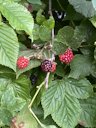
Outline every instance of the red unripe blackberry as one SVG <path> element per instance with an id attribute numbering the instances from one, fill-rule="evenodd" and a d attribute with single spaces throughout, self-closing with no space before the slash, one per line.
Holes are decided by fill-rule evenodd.
<path id="1" fill-rule="evenodd" d="M 52 62 L 51 72 L 53 72 L 51 73 L 55 72 L 56 68 L 56 63 L 54 62 Z"/>
<path id="2" fill-rule="evenodd" d="M 41 63 L 41 67 L 42 71 L 46 72 L 50 72 L 51 71 L 52 63 L 50 60 L 45 60 Z"/>
<path id="3" fill-rule="evenodd" d="M 23 69 L 27 67 L 29 64 L 29 59 L 26 57 L 22 56 L 18 58 L 17 62 L 17 66 L 19 69 Z"/>
<path id="4" fill-rule="evenodd" d="M 66 64 L 68 64 L 73 60 L 74 56 L 72 50 L 73 49 L 68 48 L 64 53 L 59 55 L 59 57 L 60 61 Z"/>

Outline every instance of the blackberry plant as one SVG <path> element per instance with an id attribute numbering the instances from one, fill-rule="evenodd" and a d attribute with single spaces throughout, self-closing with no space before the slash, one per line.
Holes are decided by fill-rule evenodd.
<path id="1" fill-rule="evenodd" d="M 96 4 L 95 0 L 0 0 L 0 128 L 90 128 L 96 128 Z"/>

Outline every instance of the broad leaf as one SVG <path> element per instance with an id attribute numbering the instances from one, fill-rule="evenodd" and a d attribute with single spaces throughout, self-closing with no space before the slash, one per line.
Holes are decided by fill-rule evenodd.
<path id="1" fill-rule="evenodd" d="M 15 71 L 16 71 L 16 63 L 18 55 L 19 49 L 19 45 L 17 37 L 13 29 L 8 26 L 4 24 L 3 24 L 1 25 L 0 26 L 0 64 L 7 66 L 11 68 Z"/>
<path id="2" fill-rule="evenodd" d="M 36 120 L 34 118 L 32 114 L 29 110 L 27 105 L 25 105 L 21 112 L 18 114 L 16 118 L 17 118 L 17 120 L 16 124 L 19 125 L 23 123 L 24 127 L 25 128 L 38 128 L 38 124 Z"/>
<path id="3" fill-rule="evenodd" d="M 17 80 L 13 81 L 15 82 L 10 85 L 13 86 L 15 94 L 16 95 L 26 100 L 30 98 L 30 82 L 28 78 L 25 76 L 24 75 L 20 76 Z"/>
<path id="4" fill-rule="evenodd" d="M 71 27 L 68 26 L 64 27 L 59 30 L 56 38 L 58 42 L 61 42 L 65 44 L 66 45 L 68 45 L 67 42 L 70 41 L 74 34 L 74 29 Z M 69 33 L 70 33 L 70 34 L 69 35 Z"/>
<path id="5" fill-rule="evenodd" d="M 53 114 L 52 112 L 52 117 L 53 119 L 60 127 L 65 128 L 74 128 L 78 122 L 81 111 L 79 102 L 76 98 L 72 97 L 71 96 L 66 94 L 64 97 L 63 101 L 61 103 L 59 108 L 58 106 L 58 108 Z"/>
<path id="6" fill-rule="evenodd" d="M 69 82 L 71 81 L 67 79 L 65 80 L 61 80 L 52 82 L 50 87 L 49 88 L 43 95 L 41 101 L 44 111 L 44 117 L 48 116 L 50 113 L 52 116 L 52 117 L 54 120 L 60 127 L 65 128 L 74 128 L 75 126 L 78 122 L 81 110 L 79 102 L 76 98 L 69 94 L 69 91 L 67 85 L 68 87 L 68 82 Z M 75 84 L 79 85 L 78 84 L 77 81 Z M 83 93 L 79 95 L 84 95 L 84 93 Z M 73 91 L 72 89 L 71 93 Z"/>
<path id="7" fill-rule="evenodd" d="M 71 71 L 69 75 L 69 77 L 75 78 L 78 79 L 80 77 L 88 76 L 90 74 L 91 70 L 92 63 L 92 59 L 86 56 L 82 55 L 78 55 L 80 54 L 76 55 L 70 65 L 71 69 Z"/>
<path id="8" fill-rule="evenodd" d="M 72 4 L 76 11 L 82 14 L 86 17 L 91 17 L 95 15 L 96 14 L 95 10 L 91 1 L 85 0 L 68 0 L 70 4 Z"/>
<path id="9" fill-rule="evenodd" d="M 64 53 L 64 50 L 65 52 L 68 47 L 68 46 L 64 45 L 68 42 L 64 41 L 63 42 L 63 43 L 58 41 L 54 41 L 53 47 L 53 51 L 54 50 L 56 55 L 58 55 L 62 53 Z"/>
<path id="10" fill-rule="evenodd" d="M 16 77 L 16 76 L 15 72 L 11 69 L 7 67 L 0 65 L 0 77 L 7 78 L 15 79 Z"/>
<path id="11" fill-rule="evenodd" d="M 82 108 L 82 112 L 80 120 L 80 124 L 84 126 L 85 127 L 95 127 L 96 125 L 96 94 L 95 94 L 89 98 L 85 100 L 80 100 L 80 103 Z"/>
<path id="12" fill-rule="evenodd" d="M 96 11 L 96 0 L 92 0 L 93 7 L 95 8 Z"/>
<path id="13" fill-rule="evenodd" d="M 42 4 L 41 0 L 27 0 L 28 2 L 33 4 L 37 4 L 41 5 Z"/>
<path id="14" fill-rule="evenodd" d="M 24 6 L 21 5 L 17 3 L 13 2 L 12 3 L 6 2 L 0 2 L 0 10 L 4 16 L 5 18 L 6 16 L 6 18 L 9 22 L 9 23 L 14 29 L 19 30 L 23 30 L 31 36 L 32 36 L 32 32 L 34 23 L 33 19 L 31 15 Z"/>
<path id="15" fill-rule="evenodd" d="M 74 34 L 71 40 L 68 41 L 68 46 L 69 46 L 74 49 L 76 49 L 80 47 L 83 42 L 86 42 L 86 35 L 87 37 L 86 31 L 87 31 L 85 26 L 81 25 L 80 26 L 75 28 L 74 33 Z"/>
<path id="16" fill-rule="evenodd" d="M 49 41 L 51 38 L 51 30 L 45 26 L 43 25 L 41 25 L 39 31 L 39 38 L 43 41 Z"/>
<path id="17" fill-rule="evenodd" d="M 2 124 L 6 125 L 10 125 L 10 122 L 12 118 L 12 116 L 11 112 L 6 109 L 7 108 L 1 108 L 0 106 L 0 122 L 3 122 L 2 123 Z M 1 124 L 1 123 L 0 123 L 0 124 Z"/>
<path id="18" fill-rule="evenodd" d="M 66 85 L 66 89 L 68 93 L 69 94 L 77 98 L 81 99 L 85 99 L 89 97 L 93 92 L 93 88 L 90 82 L 86 79 L 74 80 L 76 79 L 68 78 L 70 79 L 65 79 L 64 85 L 65 84 Z"/>
<path id="19" fill-rule="evenodd" d="M 26 78 L 28 77 L 22 76 L 20 77 L 16 80 L 7 79 L 3 78 L 0 78 L 0 95 L 1 97 L 4 93 L 8 93 L 4 91 L 12 89 L 10 90 L 12 90 L 12 94 L 10 94 L 11 96 L 15 95 L 16 99 L 18 97 L 22 98 L 26 100 L 30 98 L 30 85 L 29 87 L 30 83 L 30 81 Z"/>

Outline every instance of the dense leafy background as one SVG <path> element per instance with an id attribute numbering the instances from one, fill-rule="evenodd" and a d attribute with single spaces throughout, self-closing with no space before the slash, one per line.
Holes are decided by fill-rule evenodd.
<path id="1" fill-rule="evenodd" d="M 0 0 L 0 128 L 18 128 L 22 125 L 24 125 L 24 128 L 83 128 L 87 127 L 94 128 L 96 127 L 96 0 L 52 0 L 52 16 L 49 15 L 49 0 Z M 52 57 L 53 52 L 55 55 L 55 60 L 57 64 L 57 68 L 55 72 L 50 74 L 49 79 L 49 86 L 47 90 L 45 88 L 45 84 L 43 85 L 33 103 L 31 108 L 28 107 L 32 98 L 33 98 L 39 88 L 37 87 L 45 80 L 46 74 L 42 72 L 40 67 L 42 60 Z M 69 47 L 72 49 L 74 54 L 74 58 L 70 64 L 66 65 L 60 62 L 58 55 L 65 52 L 65 51 Z M 31 57 L 30 63 L 28 67 L 22 70 L 18 69 L 17 64 L 17 60 L 19 56 Z M 54 29 L 54 40 L 52 43 L 52 47 L 49 45 L 52 40 L 52 29 Z"/>

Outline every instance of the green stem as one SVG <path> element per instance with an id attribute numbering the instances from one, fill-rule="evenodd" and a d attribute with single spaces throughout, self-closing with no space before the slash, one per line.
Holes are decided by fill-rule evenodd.
<path id="1" fill-rule="evenodd" d="M 33 104 L 33 103 L 37 96 L 40 90 L 45 83 L 45 79 L 38 87 L 38 88 L 35 94 L 30 103 L 28 107 L 29 109 L 29 110 L 34 117 L 42 128 L 44 128 L 44 126 L 40 121 L 32 110 L 31 108 Z"/>
<path id="2" fill-rule="evenodd" d="M 43 128 L 43 125 L 40 121 L 32 110 L 31 108 L 29 109 L 32 114 L 37 121 L 39 125 Z"/>
<path id="3" fill-rule="evenodd" d="M 45 83 L 45 79 L 38 87 L 38 88 L 35 94 L 30 103 L 28 107 L 31 108 L 33 104 L 33 103 L 37 96 L 40 90 Z"/>

